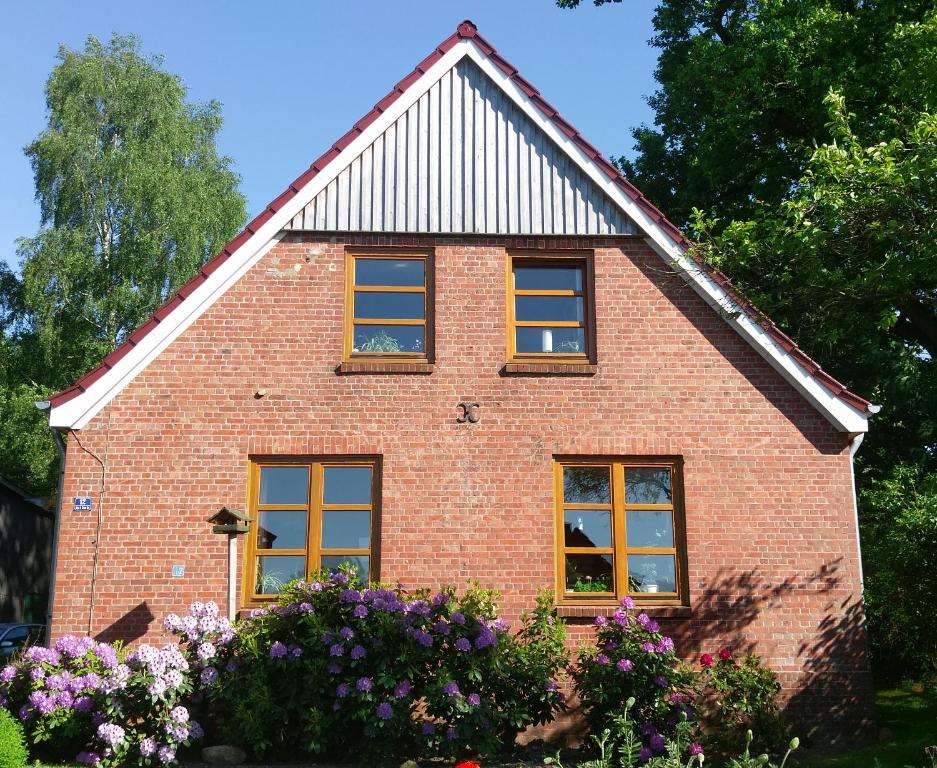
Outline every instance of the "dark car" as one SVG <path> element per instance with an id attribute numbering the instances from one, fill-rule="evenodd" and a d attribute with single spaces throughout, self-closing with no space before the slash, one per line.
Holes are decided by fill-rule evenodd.
<path id="1" fill-rule="evenodd" d="M 10 658 L 21 649 L 29 645 L 42 644 L 45 638 L 45 627 L 39 624 L 3 623 L 0 627 L 0 658 Z"/>

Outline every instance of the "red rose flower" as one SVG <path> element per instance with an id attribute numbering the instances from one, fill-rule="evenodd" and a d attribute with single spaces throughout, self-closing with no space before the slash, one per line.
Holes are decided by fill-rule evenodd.
<path id="1" fill-rule="evenodd" d="M 703 667 L 708 668 L 713 664 L 714 660 L 711 654 L 706 653 L 701 655 L 700 659 L 700 663 Z"/>
<path id="2" fill-rule="evenodd" d="M 732 655 L 731 651 L 727 648 L 723 648 L 719 653 L 719 658 L 724 661 L 729 660 Z"/>
<path id="3" fill-rule="evenodd" d="M 464 761 L 456 764 L 455 768 L 482 768 L 478 763 L 471 761 Z"/>

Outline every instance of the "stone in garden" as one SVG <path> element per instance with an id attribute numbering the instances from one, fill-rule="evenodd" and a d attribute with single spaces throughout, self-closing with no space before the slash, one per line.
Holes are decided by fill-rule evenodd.
<path id="1" fill-rule="evenodd" d="M 230 745 L 219 745 L 202 748 L 202 758 L 204 762 L 213 765 L 238 765 L 244 762 L 246 758 L 246 753 L 240 748 Z"/>

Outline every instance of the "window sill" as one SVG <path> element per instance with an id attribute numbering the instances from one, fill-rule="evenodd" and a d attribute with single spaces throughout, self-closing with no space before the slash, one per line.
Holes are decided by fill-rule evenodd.
<path id="1" fill-rule="evenodd" d="M 621 607 L 619 603 L 614 604 L 594 605 L 579 605 L 563 604 L 555 606 L 557 616 L 570 619 L 593 619 L 600 616 L 607 618 L 613 616 Z M 673 605 L 649 605 L 638 603 L 634 611 L 646 613 L 650 616 L 659 619 L 677 619 L 688 618 L 692 616 L 692 610 L 689 606 Z"/>
<path id="2" fill-rule="evenodd" d="M 336 369 L 336 373 L 340 375 L 357 374 L 412 374 L 425 375 L 433 373 L 434 364 L 425 362 L 417 363 L 413 362 L 364 360 L 360 361 L 347 361 L 340 364 Z"/>
<path id="3" fill-rule="evenodd" d="M 513 362 L 505 364 L 501 370 L 501 375 L 571 375 L 592 376 L 598 372 L 598 366 L 593 364 L 579 363 L 521 362 Z"/>

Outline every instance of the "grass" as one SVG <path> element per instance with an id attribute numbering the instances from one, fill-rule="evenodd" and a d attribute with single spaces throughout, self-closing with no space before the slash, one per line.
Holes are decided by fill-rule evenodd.
<path id="1" fill-rule="evenodd" d="M 932 766 L 924 751 L 925 747 L 937 744 L 937 696 L 908 688 L 881 690 L 876 697 L 876 709 L 881 738 L 873 745 L 836 756 L 799 764 L 808 768 L 920 768 Z"/>

